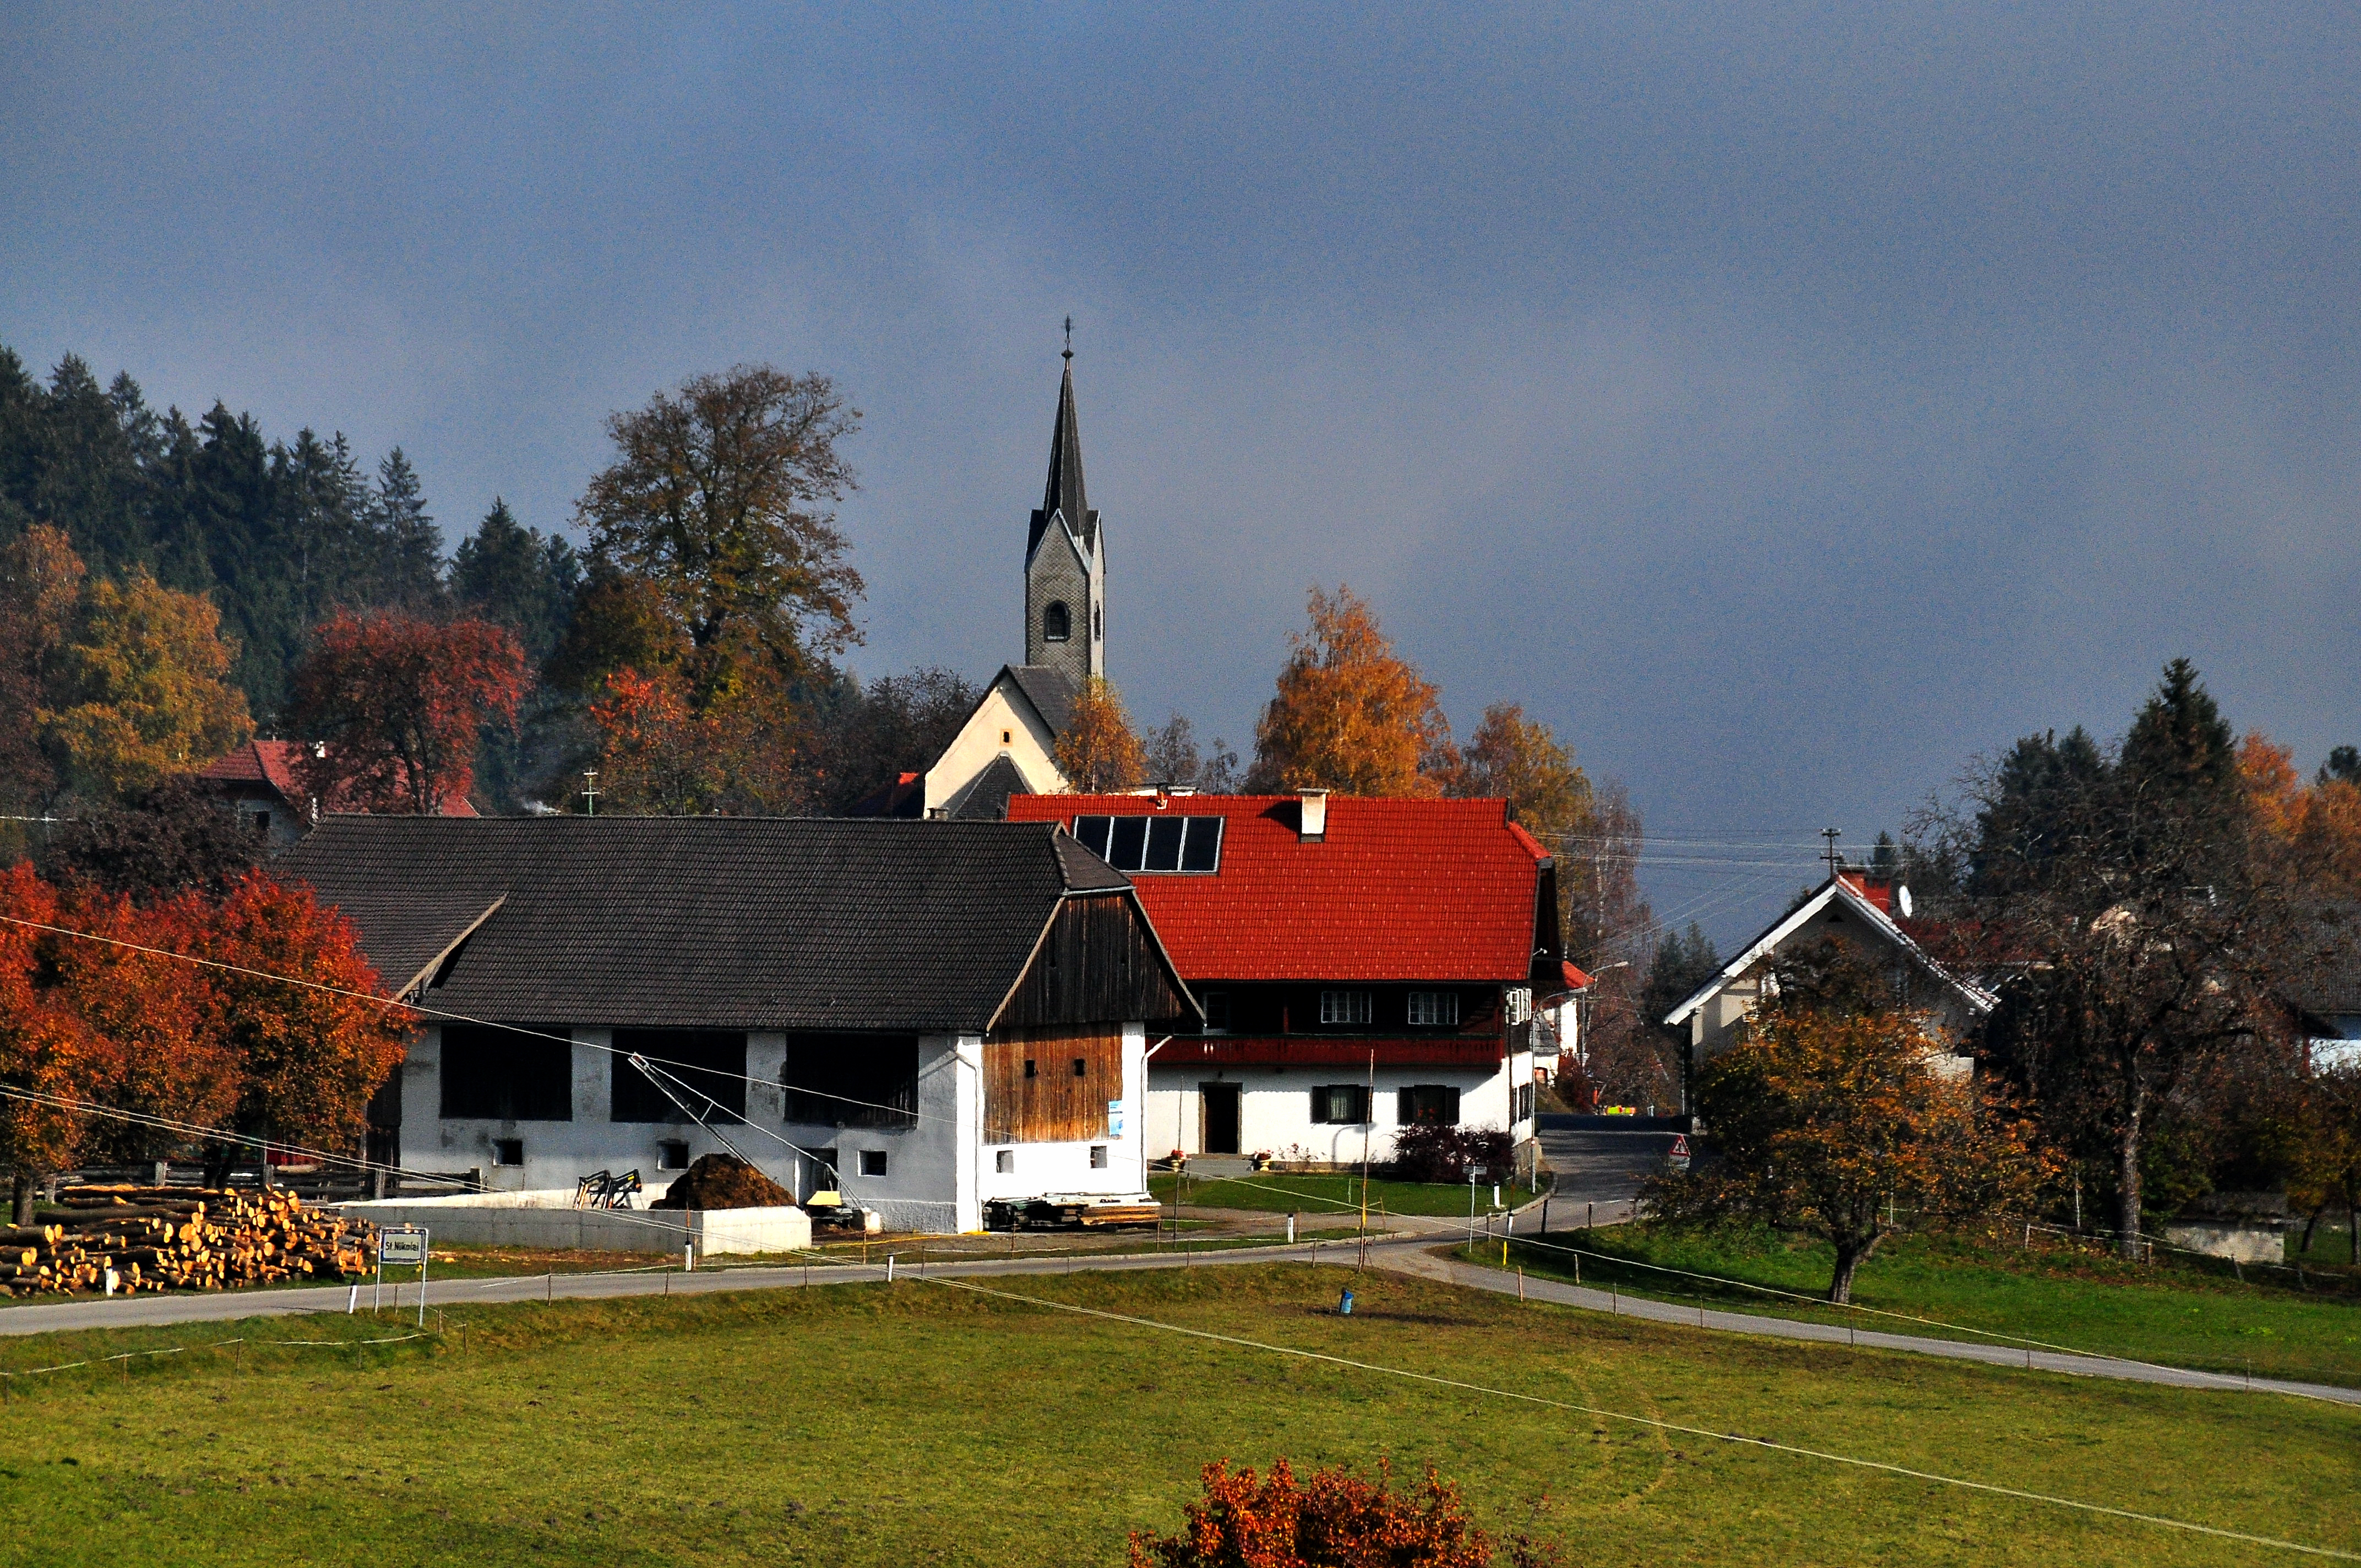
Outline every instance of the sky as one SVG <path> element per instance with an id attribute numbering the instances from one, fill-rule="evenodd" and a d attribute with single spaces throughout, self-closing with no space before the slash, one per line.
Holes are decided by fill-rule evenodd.
<path id="1" fill-rule="evenodd" d="M 2118 734 L 2169 657 L 2191 656 L 2233 721 L 2292 745 L 2303 768 L 2361 737 L 2361 33 L 2334 6 L 1230 6 L 325 8 L 38 6 L 0 0 L 0 340 L 38 368 L 71 351 L 194 413 L 220 399 L 284 437 L 306 424 L 410 454 L 453 543 L 500 494 L 533 526 L 559 529 L 608 451 L 601 422 L 691 375 L 753 360 L 833 376 L 863 412 L 842 520 L 867 582 L 861 672 L 945 663 L 979 679 L 1022 655 L 1021 550 L 1046 464 L 1063 318 L 1071 315 L 1086 472 L 1108 536 L 1110 672 L 1142 721 L 1180 712 L 1244 752 L 1311 586 L 1349 583 L 1433 680 L 1463 736 L 1490 701 L 1517 701 L 1631 795 L 1652 835 L 1644 878 L 1660 916 L 1700 919 L 1728 950 L 1809 879 L 1823 825 L 1858 849 L 2021 733 L 2077 724 Z"/>

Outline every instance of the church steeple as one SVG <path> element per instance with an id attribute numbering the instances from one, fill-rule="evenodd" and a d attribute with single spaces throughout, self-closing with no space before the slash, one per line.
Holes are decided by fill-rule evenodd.
<path id="1" fill-rule="evenodd" d="M 1042 507 L 1031 514 L 1027 551 L 1027 663 L 1060 668 L 1078 681 L 1104 674 L 1104 556 L 1098 513 L 1087 504 L 1072 374 L 1071 322 L 1068 317 L 1063 368 Z"/>

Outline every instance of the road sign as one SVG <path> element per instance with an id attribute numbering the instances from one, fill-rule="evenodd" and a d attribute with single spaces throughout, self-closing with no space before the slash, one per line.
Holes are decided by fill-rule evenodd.
<path id="1" fill-rule="evenodd" d="M 1668 1164 L 1677 1170 L 1687 1170 L 1691 1162 L 1691 1152 L 1686 1135 L 1677 1135 L 1666 1157 Z"/>
<path id="2" fill-rule="evenodd" d="M 424 1265 L 427 1259 L 429 1232 L 425 1228 L 402 1227 L 380 1230 L 379 1240 L 379 1263 L 387 1265 Z"/>

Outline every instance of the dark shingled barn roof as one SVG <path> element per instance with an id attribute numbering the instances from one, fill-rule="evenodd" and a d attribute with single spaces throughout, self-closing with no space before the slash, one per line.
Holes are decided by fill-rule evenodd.
<path id="1" fill-rule="evenodd" d="M 825 819 L 582 817 L 460 819 L 332 816 L 274 868 L 347 915 L 390 991 L 431 974 L 426 1007 L 478 1018 L 634 1026 L 980 1032 L 991 1022 L 1065 894 L 1128 890 L 1130 882 L 1049 824 Z"/>

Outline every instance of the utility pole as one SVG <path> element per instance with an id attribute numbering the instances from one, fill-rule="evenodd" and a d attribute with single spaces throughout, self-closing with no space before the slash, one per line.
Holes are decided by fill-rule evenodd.
<path id="1" fill-rule="evenodd" d="M 1840 859 L 1837 847 L 1837 841 L 1841 835 L 1841 829 L 1832 827 L 1821 829 L 1821 835 L 1827 841 L 1827 848 L 1823 857 L 1828 863 L 1831 879 L 1836 876 L 1840 867 Z"/>
<path id="2" fill-rule="evenodd" d="M 595 817 L 595 801 L 599 792 L 596 787 L 596 780 L 598 775 L 597 769 L 585 770 L 586 787 L 581 793 L 586 802 L 586 816 Z"/>

